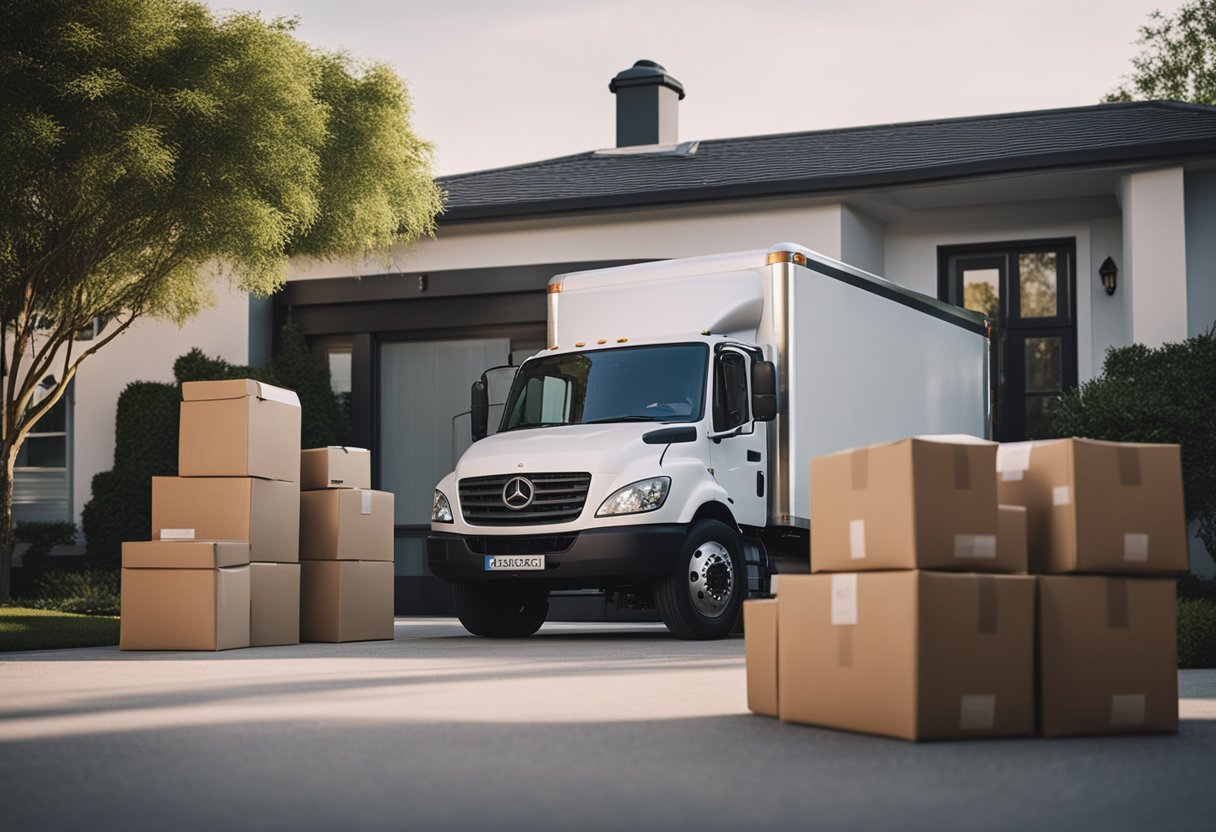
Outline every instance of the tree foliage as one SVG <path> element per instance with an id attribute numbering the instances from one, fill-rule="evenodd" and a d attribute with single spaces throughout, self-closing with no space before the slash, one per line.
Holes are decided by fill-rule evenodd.
<path id="1" fill-rule="evenodd" d="M 430 147 L 409 126 L 410 102 L 403 82 L 385 65 L 359 65 L 345 55 L 320 52 L 295 39 L 291 20 L 266 21 L 253 14 L 214 15 L 205 5 L 186 0 L 0 0 L 0 360 L 4 373 L 0 421 L 0 600 L 7 598 L 11 547 L 12 463 L 26 435 L 62 396 L 81 362 L 146 315 L 183 322 L 211 302 L 211 277 L 220 272 L 242 289 L 264 296 L 281 286 L 290 254 L 329 258 L 407 242 L 432 232 L 442 196 L 431 178 Z M 73 336 L 99 318 L 110 322 L 96 339 L 80 347 Z M 49 395 L 33 397 L 39 384 L 51 383 Z"/>
<path id="2" fill-rule="evenodd" d="M 1139 28 L 1141 52 L 1132 59 L 1133 73 L 1104 99 L 1109 102 L 1164 99 L 1216 106 L 1216 0 L 1190 0 L 1171 17 L 1158 10 L 1152 12 L 1148 23 Z"/>

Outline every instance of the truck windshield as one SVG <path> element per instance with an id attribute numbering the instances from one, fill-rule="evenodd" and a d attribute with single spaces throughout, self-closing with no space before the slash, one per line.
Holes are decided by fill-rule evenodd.
<path id="1" fill-rule="evenodd" d="M 506 402 L 501 430 L 558 425 L 641 421 L 672 422 L 696 422 L 702 418 L 708 349 L 703 343 L 633 347 L 545 356 L 529 360 L 520 369 Z"/>

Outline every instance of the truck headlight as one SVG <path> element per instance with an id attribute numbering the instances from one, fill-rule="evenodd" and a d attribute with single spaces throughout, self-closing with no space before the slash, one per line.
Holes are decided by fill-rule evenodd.
<path id="1" fill-rule="evenodd" d="M 596 513 L 597 517 L 642 513 L 655 510 L 662 506 L 668 493 L 671 479 L 664 476 L 639 481 L 628 485 L 616 491 L 603 502 Z"/>
<path id="2" fill-rule="evenodd" d="M 446 496 L 440 490 L 435 490 L 434 493 L 431 517 L 432 522 L 447 523 L 453 523 L 453 516 L 449 502 Z"/>

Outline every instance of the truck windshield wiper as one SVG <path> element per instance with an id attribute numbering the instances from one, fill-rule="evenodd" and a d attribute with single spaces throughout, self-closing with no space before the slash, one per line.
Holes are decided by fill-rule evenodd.
<path id="1" fill-rule="evenodd" d="M 505 428 L 502 432 L 507 432 L 520 429 L 542 427 L 564 426 L 571 424 L 568 422 L 524 422 Z"/>
<path id="2" fill-rule="evenodd" d="M 580 424 L 595 424 L 619 422 L 648 422 L 659 421 L 655 417 L 643 415 L 625 415 L 621 416 L 611 417 L 585 421 Z"/>

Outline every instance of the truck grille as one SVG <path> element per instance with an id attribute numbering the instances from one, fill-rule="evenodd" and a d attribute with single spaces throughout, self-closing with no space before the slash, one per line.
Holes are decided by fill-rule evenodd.
<path id="1" fill-rule="evenodd" d="M 461 479 L 459 486 L 461 510 L 466 522 L 473 525 L 501 526 L 559 523 L 572 521 L 578 518 L 585 504 L 591 477 L 590 473 L 546 473 L 522 475 L 509 474 Z M 532 488 L 531 501 L 523 508 L 511 508 L 504 500 L 504 491 L 510 482 L 518 478 L 525 480 Z"/>

